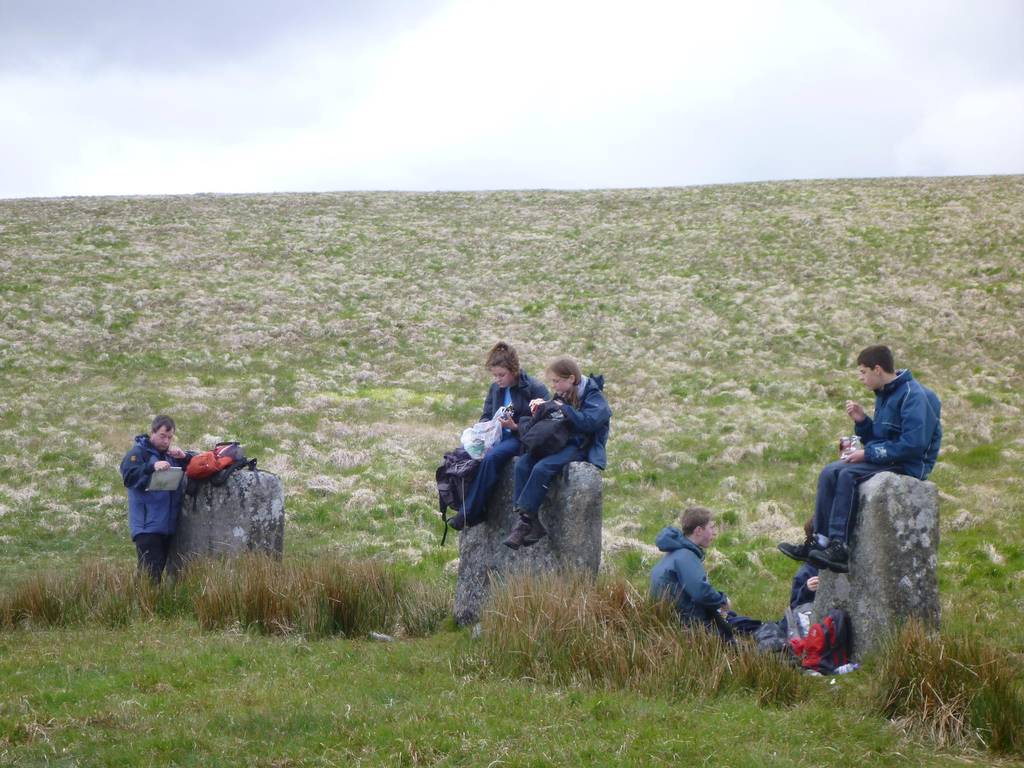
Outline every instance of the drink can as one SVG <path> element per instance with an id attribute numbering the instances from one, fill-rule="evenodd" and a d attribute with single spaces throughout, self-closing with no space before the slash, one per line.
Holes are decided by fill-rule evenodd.
<path id="1" fill-rule="evenodd" d="M 839 439 L 839 455 L 841 459 L 843 457 L 852 450 L 853 442 L 854 438 L 847 436 L 841 436 Z"/>

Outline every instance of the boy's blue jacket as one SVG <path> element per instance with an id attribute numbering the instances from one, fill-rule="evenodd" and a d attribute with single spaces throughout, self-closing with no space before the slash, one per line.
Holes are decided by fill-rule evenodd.
<path id="1" fill-rule="evenodd" d="M 182 490 L 168 491 L 145 491 L 157 461 L 168 461 L 172 466 L 185 467 L 193 455 L 187 453 L 185 459 L 176 459 L 157 450 L 150 441 L 148 435 L 142 434 L 135 437 L 135 444 L 122 460 L 120 470 L 124 484 L 128 491 L 129 511 L 129 523 L 132 540 L 141 533 L 169 535 L 175 533 L 182 500 Z"/>
<path id="2" fill-rule="evenodd" d="M 874 417 L 867 417 L 854 428 L 864 444 L 866 462 L 884 466 L 900 466 L 906 474 L 925 480 L 935 464 L 941 444 L 942 434 L 940 419 L 941 403 L 935 393 L 915 380 L 908 368 L 898 372 L 897 378 L 876 392 Z"/>
<path id="3" fill-rule="evenodd" d="M 688 621 L 711 622 L 712 613 L 727 602 L 726 594 L 716 590 L 709 584 L 703 564 L 704 552 L 702 548 L 690 540 L 677 528 L 670 526 L 664 528 L 658 535 L 655 542 L 658 549 L 666 553 L 651 571 L 651 596 L 657 600 L 667 595 L 674 601 L 681 618 Z"/>
<path id="4" fill-rule="evenodd" d="M 584 440 L 582 446 L 587 461 L 603 470 L 607 464 L 606 445 L 610 429 L 610 419 L 613 413 L 602 392 L 604 383 L 603 376 L 590 374 L 587 378 L 580 400 L 580 405 L 578 409 L 563 403 L 562 410 L 572 425 L 575 432 L 582 434 Z"/>
<path id="5" fill-rule="evenodd" d="M 521 418 L 530 415 L 529 402 L 534 399 L 549 399 L 549 392 L 543 383 L 521 371 L 517 382 L 511 388 L 511 401 L 514 411 L 513 419 L 517 425 Z M 496 384 L 492 384 L 485 399 L 483 411 L 479 420 L 483 421 L 492 419 L 495 413 L 504 404 L 505 390 Z"/>

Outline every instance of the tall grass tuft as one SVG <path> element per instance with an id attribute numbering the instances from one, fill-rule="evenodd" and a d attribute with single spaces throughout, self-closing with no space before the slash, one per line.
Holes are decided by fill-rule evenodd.
<path id="1" fill-rule="evenodd" d="M 883 647 L 873 689 L 874 702 L 883 714 L 910 729 L 924 732 L 941 744 L 962 747 L 978 742 L 997 752 L 1024 754 L 1024 668 L 1012 655 L 967 635 L 948 637 L 927 631 L 920 623 L 910 622 Z"/>
<path id="2" fill-rule="evenodd" d="M 483 615 L 476 657 L 469 660 L 483 670 L 502 675 L 532 678 L 559 685 L 582 684 L 610 688 L 630 688 L 649 692 L 710 697 L 733 688 L 753 690 L 762 704 L 790 704 L 803 697 L 800 673 L 772 657 L 760 655 L 751 647 L 728 648 L 715 635 L 681 626 L 670 604 L 653 602 L 622 578 L 602 578 L 596 582 L 582 574 L 516 574 L 503 583 L 495 584 L 489 606 Z"/>
<path id="3" fill-rule="evenodd" d="M 450 584 L 436 580 L 405 582 L 399 598 L 399 629 L 407 637 L 425 637 L 438 631 L 452 616 L 454 595 Z"/>
<path id="4" fill-rule="evenodd" d="M 91 562 L 71 574 L 38 573 L 0 594 L 0 630 L 26 625 L 63 626 L 85 622 L 118 627 L 139 618 L 164 617 L 195 617 L 202 629 L 241 627 L 269 634 L 301 634 L 310 638 L 334 635 L 361 636 L 373 631 L 419 636 L 434 632 L 451 613 L 451 587 L 405 579 L 392 568 L 376 561 L 304 560 L 278 561 L 262 555 L 254 554 L 232 559 L 206 559 L 193 562 L 182 574 L 157 586 L 130 567 Z"/>
<path id="5" fill-rule="evenodd" d="M 76 574 L 41 573 L 30 576 L 0 596 L 0 627 L 9 628 L 22 625 L 63 626 L 75 623 L 88 622 L 108 626 L 121 626 L 135 619 L 152 615 L 156 591 L 146 579 L 139 578 L 134 569 L 101 562 L 91 562 L 83 565 Z"/>

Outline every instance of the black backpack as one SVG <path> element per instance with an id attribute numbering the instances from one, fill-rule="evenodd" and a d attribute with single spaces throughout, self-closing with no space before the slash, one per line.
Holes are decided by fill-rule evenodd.
<path id="1" fill-rule="evenodd" d="M 571 425 L 561 408 L 562 401 L 553 400 L 544 403 L 530 416 L 519 421 L 519 439 L 528 453 L 535 459 L 540 459 L 554 454 L 563 449 L 568 442 L 571 432 Z"/>
<path id="2" fill-rule="evenodd" d="M 440 514 L 445 527 L 441 543 L 443 547 L 446 540 L 449 525 L 446 510 L 450 508 L 456 511 L 462 506 L 466 490 L 473 480 L 481 462 L 473 458 L 461 447 L 444 455 L 442 463 L 435 472 L 435 479 L 437 487 Z"/>

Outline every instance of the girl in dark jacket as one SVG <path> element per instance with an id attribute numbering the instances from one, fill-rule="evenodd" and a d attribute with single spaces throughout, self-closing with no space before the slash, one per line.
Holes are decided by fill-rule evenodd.
<path id="1" fill-rule="evenodd" d="M 552 480 L 559 474 L 564 466 L 573 461 L 587 461 L 604 470 L 606 464 L 606 444 L 612 412 L 602 392 L 604 380 L 601 376 L 583 376 L 579 366 L 571 357 L 560 357 L 551 362 L 546 371 L 553 388 L 562 413 L 571 426 L 569 439 L 565 447 L 553 454 L 536 460 L 530 453 L 522 455 L 515 465 L 513 501 L 520 518 L 510 535 L 503 543 L 512 549 L 532 545 L 545 536 L 547 532 L 540 520 L 539 510 Z M 537 399 L 530 403 L 531 413 L 535 412 L 545 401 Z"/>
<path id="2" fill-rule="evenodd" d="M 485 400 L 480 421 L 490 420 L 500 408 L 511 405 L 513 409 L 512 419 L 502 420 L 502 439 L 490 448 L 484 456 L 475 476 L 465 494 L 461 510 L 448 522 L 457 531 L 468 525 L 475 525 L 484 519 L 486 502 L 506 463 L 520 451 L 520 442 L 517 434 L 519 420 L 528 413 L 530 402 L 537 399 L 546 400 L 549 395 L 547 388 L 539 381 L 521 370 L 516 349 L 504 342 L 497 342 L 490 351 L 484 364 L 494 378 Z"/>

